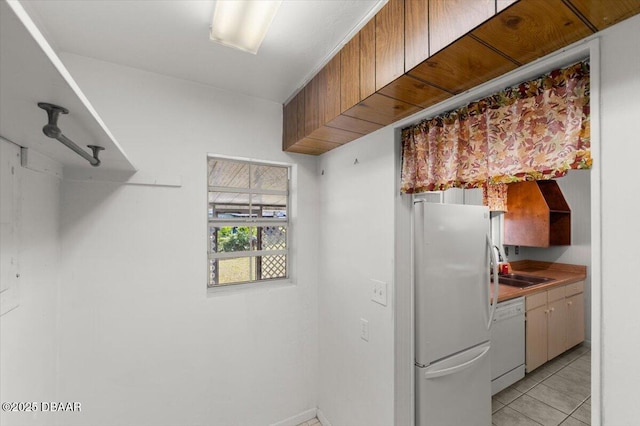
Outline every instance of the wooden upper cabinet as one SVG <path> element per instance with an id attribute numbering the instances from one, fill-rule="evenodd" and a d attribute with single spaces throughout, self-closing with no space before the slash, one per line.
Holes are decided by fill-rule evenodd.
<path id="1" fill-rule="evenodd" d="M 455 94 L 470 89 L 495 77 L 517 68 L 517 64 L 513 62 L 468 35 L 457 40 L 453 44 L 437 53 L 410 71 L 409 75 Z"/>
<path id="2" fill-rule="evenodd" d="M 405 0 L 405 73 L 429 57 L 429 4 L 427 0 Z"/>
<path id="3" fill-rule="evenodd" d="M 340 146 L 340 144 L 316 139 L 308 138 L 303 138 L 287 149 L 288 152 L 294 152 L 303 154 L 314 155 L 319 155 Z"/>
<path id="4" fill-rule="evenodd" d="M 297 142 L 305 137 L 305 117 L 304 113 L 305 107 L 305 91 L 303 88 L 298 94 L 291 99 L 289 103 L 285 105 L 283 112 L 283 120 L 284 124 L 283 129 L 283 148 L 286 150 Z"/>
<path id="5" fill-rule="evenodd" d="M 369 121 L 364 120 L 355 118 L 350 116 L 345 113 L 337 117 L 328 124 L 329 127 L 332 127 L 358 133 L 361 135 L 365 135 L 373 132 L 383 127 L 383 125 Z M 357 109 L 357 106 L 352 107 Z"/>
<path id="6" fill-rule="evenodd" d="M 400 100 L 424 108 L 433 105 L 453 95 L 447 92 L 408 75 L 404 75 L 377 92 L 395 99 Z"/>
<path id="7" fill-rule="evenodd" d="M 319 85 L 320 75 L 318 74 L 312 78 L 312 80 L 308 82 L 304 89 L 304 136 L 307 136 L 319 127 L 320 123 L 319 89 Z"/>
<path id="8" fill-rule="evenodd" d="M 343 112 L 356 105 L 360 100 L 360 32 L 344 46 L 340 52 L 340 83 L 341 87 L 340 92 L 340 112 Z"/>
<path id="9" fill-rule="evenodd" d="M 295 96 L 297 109 L 296 114 L 296 128 L 297 134 L 295 138 L 298 140 L 305 138 L 305 92 L 306 91 L 302 90 Z"/>
<path id="10" fill-rule="evenodd" d="M 496 7 L 495 0 L 429 0 L 429 22 L 430 54 L 432 55 L 467 33 L 480 24 L 492 17 L 495 13 Z"/>
<path id="11" fill-rule="evenodd" d="M 520 0 L 499 14 L 493 19 L 485 23 L 472 32 L 473 35 L 498 51 L 517 61 L 521 64 L 525 64 L 588 36 L 594 32 L 560 0 L 530 1 Z"/>
<path id="12" fill-rule="evenodd" d="M 338 54 L 325 65 L 319 74 L 319 86 L 318 90 L 319 100 L 319 127 L 324 125 L 331 120 L 336 117 L 341 113 L 341 86 L 340 82 L 341 66 L 340 55 Z"/>
<path id="13" fill-rule="evenodd" d="M 336 55 L 304 88 L 304 137 L 311 136 L 326 123 L 340 114 L 340 55 Z"/>
<path id="14" fill-rule="evenodd" d="M 376 20 L 374 16 L 362 29 L 359 33 L 360 37 L 360 100 L 365 99 L 376 92 L 376 39 Z"/>
<path id="15" fill-rule="evenodd" d="M 292 145 L 297 141 L 297 96 L 291 100 L 288 104 L 284 105 L 283 114 L 283 150 L 285 150 Z"/>
<path id="16" fill-rule="evenodd" d="M 640 13 L 640 1 L 636 0 L 569 0 L 575 7 L 587 20 L 599 30 L 615 24 L 636 14 Z"/>
<path id="17" fill-rule="evenodd" d="M 347 116 L 385 126 L 395 122 L 416 112 L 420 109 L 419 107 L 381 94 L 376 93 L 344 113 Z"/>
<path id="18" fill-rule="evenodd" d="M 378 12 L 308 84 L 283 109 L 283 146 L 290 152 L 321 153 L 408 116 L 423 108 L 433 105 L 452 95 L 460 93 L 588 36 L 599 30 L 640 13 L 640 0 L 389 0 Z M 564 224 L 564 213 L 554 212 L 553 218 Z M 566 244 L 550 240 L 548 244 Z"/>
<path id="19" fill-rule="evenodd" d="M 397 78 L 404 74 L 404 0 L 391 0 L 375 15 L 375 91 L 379 90 Z"/>

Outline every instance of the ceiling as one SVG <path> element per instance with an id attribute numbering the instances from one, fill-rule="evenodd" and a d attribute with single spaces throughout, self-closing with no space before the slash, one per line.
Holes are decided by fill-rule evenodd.
<path id="1" fill-rule="evenodd" d="M 179 78 L 281 103 L 285 101 L 309 80 L 330 57 L 385 4 L 387 0 L 284 0 L 257 55 L 239 51 L 210 41 L 208 36 L 215 0 L 174 0 L 170 1 L 138 0 L 31 0 L 20 2 L 57 53 L 68 52 Z"/>

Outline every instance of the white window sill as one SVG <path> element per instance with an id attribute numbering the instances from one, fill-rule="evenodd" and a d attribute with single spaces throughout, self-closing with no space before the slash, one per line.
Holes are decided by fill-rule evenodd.
<path id="1" fill-rule="evenodd" d="M 207 288 L 207 297 L 214 297 L 238 294 L 247 292 L 262 291 L 267 291 L 284 288 L 295 287 L 296 285 L 290 277 L 286 279 L 279 279 L 266 281 L 235 284 Z"/>

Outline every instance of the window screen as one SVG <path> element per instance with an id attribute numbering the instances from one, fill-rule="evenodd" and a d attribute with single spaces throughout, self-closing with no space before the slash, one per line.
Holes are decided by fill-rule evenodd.
<path id="1" fill-rule="evenodd" d="M 209 271 L 208 286 L 212 287 L 284 278 L 288 278 L 288 250 L 289 184 L 290 168 L 286 166 L 267 164 L 252 161 L 234 160 L 208 156 L 208 228 L 209 244 L 208 253 Z"/>

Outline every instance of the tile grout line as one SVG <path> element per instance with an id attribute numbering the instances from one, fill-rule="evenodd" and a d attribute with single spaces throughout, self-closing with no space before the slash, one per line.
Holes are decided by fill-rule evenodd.
<path id="1" fill-rule="evenodd" d="M 507 407 L 514 411 L 515 411 L 522 416 L 541 426 L 545 426 L 542 424 L 526 415 L 527 414 L 522 413 L 514 408 L 508 406 L 510 405 L 510 404 L 502 407 L 492 414 L 492 416 Z M 565 420 L 567 419 L 563 419 L 563 421 Z M 492 423 L 493 425 L 493 420 Z"/>
<path id="2" fill-rule="evenodd" d="M 564 422 L 571 415 L 568 415 L 559 409 L 548 404 L 543 401 L 541 401 L 525 392 L 517 398 L 512 401 L 512 403 L 523 396 L 524 395 L 526 395 L 531 398 L 545 405 L 550 408 L 559 412 L 566 416 L 567 417 L 564 417 L 560 423 Z M 515 411 L 527 418 L 535 422 L 535 423 L 542 424 L 525 414 L 513 407 L 508 407 Z M 507 406 L 511 405 L 511 402 L 509 405 L 505 405 Z"/>
<path id="3" fill-rule="evenodd" d="M 582 407 L 591 396 L 590 394 L 589 396 L 584 399 L 571 413 L 569 416 L 581 422 L 583 421 L 575 417 L 572 417 L 572 416 L 576 411 Z"/>
<path id="4" fill-rule="evenodd" d="M 589 353 L 589 351 L 585 351 L 566 363 L 562 363 L 562 367 L 548 376 L 539 381 L 533 378 L 535 385 L 531 387 L 525 392 L 521 392 L 515 388 L 511 388 L 521 394 L 515 398 L 510 402 L 492 413 L 492 419 L 495 414 L 507 407 L 528 419 L 540 425 L 540 423 L 526 415 L 526 414 L 519 411 L 514 407 L 511 407 L 511 404 L 518 399 L 525 395 L 559 412 L 564 416 L 560 423 L 561 424 L 571 417 L 579 421 L 582 421 L 572 416 L 580 407 L 582 407 L 591 396 L 590 392 L 585 398 L 576 398 L 576 400 L 581 400 L 576 407 L 568 414 L 561 410 L 540 400 L 529 394 L 531 390 L 541 384 L 545 381 L 571 365 L 573 363 Z M 573 370 L 583 373 L 585 372 L 572 367 Z M 565 379 L 562 375 L 558 376 Z M 525 381 L 526 378 L 520 379 Z"/>

